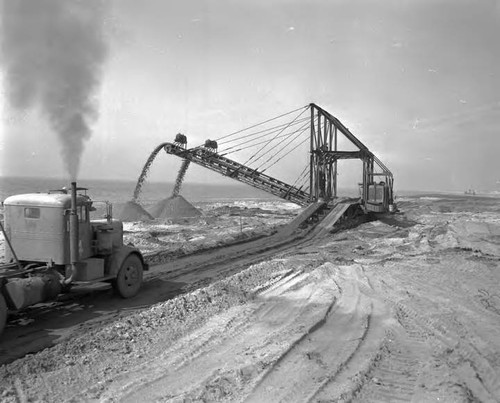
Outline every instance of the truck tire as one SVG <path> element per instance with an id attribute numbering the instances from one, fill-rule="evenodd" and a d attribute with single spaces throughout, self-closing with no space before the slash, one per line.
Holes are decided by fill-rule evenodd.
<path id="1" fill-rule="evenodd" d="M 4 298 L 2 294 L 0 292 L 0 337 L 5 327 L 7 316 L 7 306 Z"/>
<path id="2" fill-rule="evenodd" d="M 143 274 L 143 265 L 141 260 L 136 254 L 130 254 L 123 262 L 118 273 L 116 278 L 113 282 L 113 287 L 116 293 L 123 298 L 131 298 L 137 294 L 142 284 Z"/>

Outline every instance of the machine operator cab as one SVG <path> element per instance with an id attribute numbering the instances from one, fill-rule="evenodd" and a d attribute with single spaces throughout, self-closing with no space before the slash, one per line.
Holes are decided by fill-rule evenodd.
<path id="1" fill-rule="evenodd" d="M 365 207 L 368 212 L 380 213 L 384 213 L 388 212 L 392 213 L 396 211 L 395 205 L 393 200 L 393 196 L 392 187 L 384 181 L 377 183 L 372 183 L 368 185 L 368 191 L 365 204 Z"/>

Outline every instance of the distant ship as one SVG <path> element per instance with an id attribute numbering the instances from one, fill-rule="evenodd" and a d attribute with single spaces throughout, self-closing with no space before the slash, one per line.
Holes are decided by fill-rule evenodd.
<path id="1" fill-rule="evenodd" d="M 476 195 L 476 194 L 475 190 L 471 189 L 469 189 L 465 191 L 464 194 L 469 195 Z"/>

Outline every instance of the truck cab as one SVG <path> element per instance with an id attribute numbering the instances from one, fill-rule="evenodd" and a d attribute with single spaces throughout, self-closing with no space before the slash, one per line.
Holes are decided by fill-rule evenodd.
<path id="1" fill-rule="evenodd" d="M 70 263 L 69 222 L 69 211 L 71 207 L 71 196 L 63 193 L 34 193 L 32 194 L 24 194 L 8 197 L 4 202 L 5 229 L 17 258 L 22 262 L 39 262 L 51 265 L 65 265 Z M 79 195 L 77 199 L 77 207 L 79 234 L 79 246 L 81 259 L 92 255 L 90 244 L 90 226 L 89 211 L 92 203 L 88 197 Z M 12 249 L 8 248 L 6 252 L 6 258 L 9 262 L 14 258 Z"/>
<path id="2" fill-rule="evenodd" d="M 5 311 L 5 306 L 14 311 L 36 303 L 55 298 L 62 290 L 67 289 L 75 282 L 111 282 L 116 292 L 125 299 L 137 294 L 142 283 L 143 271 L 149 269 L 139 250 L 132 246 L 123 244 L 123 226 L 121 221 L 111 219 L 111 205 L 106 203 L 106 213 L 104 219 L 91 220 L 91 212 L 95 210 L 94 203 L 86 193 L 86 188 L 77 188 L 73 181 L 70 195 L 66 189 L 44 193 L 21 194 L 8 197 L 4 202 L 4 224 L 2 228 L 9 245 L 6 249 L 6 264 L 0 265 L 0 311 Z"/>
<path id="3" fill-rule="evenodd" d="M 6 199 L 4 203 L 6 235 L 9 237 L 12 247 L 6 250 L 6 260 L 11 262 L 14 258 L 12 250 L 16 252 L 17 258 L 22 264 L 37 262 L 64 269 L 65 278 L 70 276 L 68 267 L 71 263 L 70 254 L 70 230 L 69 213 L 71 206 L 71 196 L 63 191 L 16 195 Z M 92 200 L 86 195 L 79 194 L 76 199 L 76 210 L 78 225 L 78 249 L 79 263 L 77 273 L 73 276 L 73 281 L 88 281 L 113 275 L 113 267 L 107 261 L 115 253 L 123 248 L 123 226 L 121 222 L 110 217 L 100 220 L 90 220 L 90 214 L 94 209 Z"/>

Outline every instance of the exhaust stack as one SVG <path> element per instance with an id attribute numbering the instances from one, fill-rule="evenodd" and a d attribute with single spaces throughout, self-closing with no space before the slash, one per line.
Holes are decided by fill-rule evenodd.
<path id="1" fill-rule="evenodd" d="M 79 260 L 79 230 L 78 226 L 77 203 L 77 187 L 76 182 L 71 182 L 71 208 L 69 213 L 70 245 L 70 254 L 71 272 L 71 276 L 67 280 L 67 282 L 71 282 L 73 277 L 76 275 L 77 268 L 77 264 Z"/>

